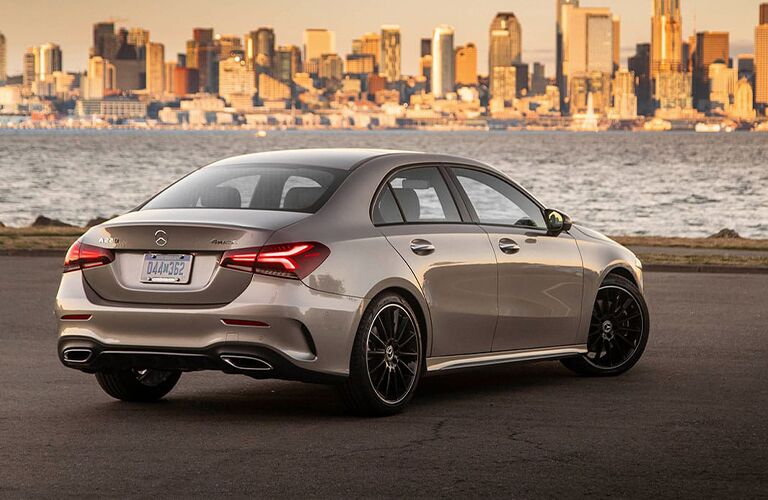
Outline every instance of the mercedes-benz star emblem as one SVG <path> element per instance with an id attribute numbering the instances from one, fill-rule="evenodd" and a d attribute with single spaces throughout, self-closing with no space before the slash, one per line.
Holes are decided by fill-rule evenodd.
<path id="1" fill-rule="evenodd" d="M 162 247 L 166 245 L 168 241 L 167 238 L 167 233 L 163 230 L 158 230 L 154 233 L 155 237 L 155 241 L 157 245 Z"/>

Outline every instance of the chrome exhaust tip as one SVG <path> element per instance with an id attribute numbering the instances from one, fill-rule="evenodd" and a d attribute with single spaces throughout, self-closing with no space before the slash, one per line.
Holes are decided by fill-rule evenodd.
<path id="1" fill-rule="evenodd" d="M 249 356 L 237 355 L 221 355 L 220 357 L 222 361 L 239 370 L 246 371 L 268 371 L 273 369 L 272 365 L 259 358 Z"/>
<path id="2" fill-rule="evenodd" d="M 71 363 L 85 363 L 91 358 L 92 354 L 92 350 L 85 348 L 72 348 L 64 351 L 63 356 L 64 361 Z"/>

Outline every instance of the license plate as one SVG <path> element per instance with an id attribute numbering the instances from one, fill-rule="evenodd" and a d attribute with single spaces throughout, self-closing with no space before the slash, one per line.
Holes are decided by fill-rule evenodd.
<path id="1" fill-rule="evenodd" d="M 186 254 L 164 254 L 146 253 L 144 257 L 142 268 L 140 282 L 148 283 L 188 284 L 190 280 L 193 256 Z"/>

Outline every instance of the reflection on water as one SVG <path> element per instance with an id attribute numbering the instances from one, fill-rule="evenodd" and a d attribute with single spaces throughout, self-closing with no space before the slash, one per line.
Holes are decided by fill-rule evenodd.
<path id="1" fill-rule="evenodd" d="M 80 225 L 96 215 L 110 215 L 130 209 L 173 180 L 206 163 L 235 154 L 276 149 L 319 147 L 375 147 L 451 153 L 480 159 L 509 174 L 549 206 L 562 209 L 578 221 L 609 234 L 637 234 L 707 236 L 727 226 L 748 237 L 768 238 L 768 134 L 621 133 L 581 134 L 550 132 L 505 133 L 392 131 L 388 132 L 273 132 L 258 138 L 252 132 L 112 131 L 84 131 L 57 130 L 51 131 L 0 131 L 0 221 L 12 225 L 29 224 L 39 213 Z"/>

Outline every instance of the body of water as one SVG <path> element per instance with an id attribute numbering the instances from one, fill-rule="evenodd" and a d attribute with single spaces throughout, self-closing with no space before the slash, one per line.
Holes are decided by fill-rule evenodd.
<path id="1" fill-rule="evenodd" d="M 125 212 L 191 170 L 215 160 L 234 155 L 276 149 L 327 147 L 374 147 L 458 154 L 478 159 L 506 172 L 547 205 L 568 212 L 576 221 L 611 235 L 707 236 L 723 228 L 734 228 L 744 237 L 768 238 L 768 134 L 622 133 L 579 134 L 556 132 L 439 132 L 396 131 L 368 132 L 336 131 L 298 131 L 270 132 L 266 138 L 244 131 L 88 131 L 56 130 L 48 131 L 0 131 L 0 222 L 15 226 L 28 225 L 40 214 L 79 225 L 96 216 L 108 216 Z"/>

